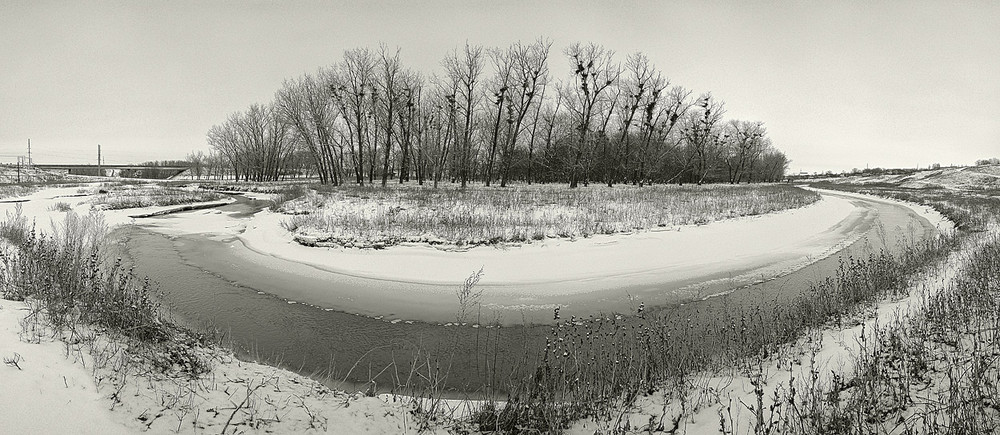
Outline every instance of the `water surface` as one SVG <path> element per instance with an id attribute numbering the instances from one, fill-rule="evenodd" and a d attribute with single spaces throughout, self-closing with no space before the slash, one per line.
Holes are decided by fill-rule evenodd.
<path id="1" fill-rule="evenodd" d="M 157 233 L 153 225 L 119 229 L 116 233 L 137 273 L 154 281 L 177 320 L 191 327 L 217 329 L 227 334 L 245 357 L 258 359 L 325 380 L 335 387 L 339 381 L 363 385 L 373 380 L 380 391 L 397 384 L 424 385 L 436 381 L 456 393 L 481 390 L 498 373 L 526 373 L 543 345 L 554 317 L 549 310 L 522 311 L 520 316 L 508 313 L 498 318 L 495 311 L 471 309 L 462 325 L 457 325 L 458 301 L 443 305 L 438 299 L 423 302 L 404 296 L 385 298 L 385 290 L 366 293 L 356 288 L 343 290 L 327 271 L 296 263 L 263 263 L 234 236 L 168 235 Z M 861 201 L 872 218 L 861 221 L 854 230 L 864 236 L 843 251 L 794 272 L 750 286 L 735 286 L 725 278 L 742 271 L 721 271 L 709 281 L 685 284 L 686 289 L 651 286 L 621 289 L 608 293 L 564 295 L 557 300 L 540 302 L 574 307 L 561 313 L 564 318 L 633 314 L 639 299 L 653 312 L 713 316 L 721 307 L 775 300 L 798 293 L 812 282 L 833 275 L 841 256 L 859 256 L 874 249 L 893 248 L 935 233 L 931 226 L 900 205 Z M 244 200 L 221 210 L 236 216 L 249 216 L 262 205 Z M 428 311 L 425 319 L 403 318 L 395 315 L 400 303 L 410 304 L 407 312 Z M 303 303 L 311 293 L 324 292 L 333 303 L 322 305 Z M 351 313 L 338 309 L 338 296 L 350 307 L 366 307 Z M 179 219 L 183 215 L 149 219 Z"/>

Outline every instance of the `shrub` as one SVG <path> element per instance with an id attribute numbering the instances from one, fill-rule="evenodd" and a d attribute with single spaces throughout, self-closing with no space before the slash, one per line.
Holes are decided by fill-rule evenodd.
<path id="1" fill-rule="evenodd" d="M 172 367 L 174 363 L 195 375 L 208 369 L 206 365 L 191 363 L 199 358 L 180 349 L 172 342 L 187 334 L 165 320 L 158 301 L 154 297 L 152 284 L 148 280 L 136 278 L 120 259 L 106 259 L 103 254 L 107 228 L 99 211 L 82 216 L 70 211 L 62 223 L 54 224 L 51 232 L 46 234 L 27 227 L 25 219 L 16 213 L 0 225 L 0 235 L 11 244 L 0 252 L 0 297 L 15 300 L 31 300 L 47 323 L 57 329 L 75 329 L 77 324 L 91 325 L 133 341 L 140 348 L 152 349 L 155 355 L 157 347 L 167 349 L 165 360 L 166 367 Z"/>
<path id="2" fill-rule="evenodd" d="M 52 205 L 52 206 L 48 209 L 52 211 L 67 212 L 71 211 L 72 209 L 71 205 L 65 202 L 60 201 Z"/>
<path id="3" fill-rule="evenodd" d="M 334 243 L 366 246 L 385 246 L 403 242 L 448 243 L 458 245 L 470 245 L 526 242 L 551 237 L 575 238 L 694 224 L 703 224 L 722 219 L 763 214 L 807 205 L 819 199 L 817 194 L 787 185 L 752 185 L 674 186 L 636 186 L 603 187 L 569 190 L 561 186 L 528 186 L 506 189 L 433 189 L 409 186 L 385 189 L 373 187 L 344 187 L 331 190 L 323 196 L 308 195 L 297 201 L 286 203 L 284 210 L 292 214 L 284 225 Z"/>
<path id="4" fill-rule="evenodd" d="M 194 191 L 171 187 L 157 186 L 144 186 L 140 187 L 124 185 L 113 189 L 109 188 L 101 189 L 98 194 L 90 202 L 96 206 L 112 210 L 119 209 L 138 208 L 156 206 L 168 206 L 218 200 L 224 196 L 220 193 L 200 190 Z"/>
<path id="5" fill-rule="evenodd" d="M 281 210 L 283 205 L 287 202 L 306 195 L 308 192 L 304 186 L 298 184 L 292 185 L 280 190 L 272 200 L 272 205 L 268 208 L 272 211 L 277 212 Z"/>
<path id="6" fill-rule="evenodd" d="M 739 306 L 712 308 L 708 314 L 678 308 L 646 313 L 641 304 L 632 314 L 562 320 L 552 327 L 534 369 L 510 379 L 508 384 L 493 387 L 507 392 L 505 407 L 485 406 L 474 418 L 484 430 L 557 432 L 574 420 L 590 417 L 613 422 L 615 410 L 627 408 L 640 396 L 665 388 L 675 397 L 684 397 L 694 376 L 725 368 L 737 368 L 777 354 L 784 345 L 797 339 L 807 330 L 842 321 L 862 307 L 874 305 L 887 296 L 905 294 L 911 278 L 958 247 L 959 235 L 947 234 L 912 245 L 896 255 L 884 251 L 874 252 L 863 258 L 844 258 L 834 276 L 813 284 L 788 300 L 763 301 Z"/>

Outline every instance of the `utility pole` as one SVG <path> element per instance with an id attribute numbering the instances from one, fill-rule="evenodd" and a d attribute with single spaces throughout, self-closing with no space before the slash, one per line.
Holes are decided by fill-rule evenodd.
<path id="1" fill-rule="evenodd" d="M 30 168 L 33 164 L 31 156 L 31 152 L 30 137 L 29 139 L 28 137 L 27 142 L 28 150 L 27 148 L 28 154 L 28 165 Z"/>
<path id="2" fill-rule="evenodd" d="M 98 176 L 102 176 L 101 162 L 101 146 L 102 145 L 98 144 L 97 168 L 98 170 L 97 174 Z"/>
<path id="3" fill-rule="evenodd" d="M 17 171 L 17 183 L 20 184 L 21 182 L 21 166 L 23 158 L 22 156 L 18 156 Z"/>

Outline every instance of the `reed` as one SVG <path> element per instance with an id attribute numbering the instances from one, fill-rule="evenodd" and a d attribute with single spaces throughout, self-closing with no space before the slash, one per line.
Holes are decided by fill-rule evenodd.
<path id="1" fill-rule="evenodd" d="M 356 186 L 320 189 L 283 204 L 280 210 L 290 215 L 282 225 L 300 235 L 300 242 L 311 244 L 322 243 L 362 247 L 383 247 L 406 242 L 464 246 L 509 243 L 528 243 L 549 238 L 577 238 L 707 223 L 723 219 L 764 214 L 808 205 L 818 199 L 818 194 L 787 185 L 625 186 L 610 188 L 598 186 L 570 190 L 560 186 L 535 185 L 506 188 L 433 189 L 417 186 L 385 188 Z"/>
<path id="2" fill-rule="evenodd" d="M 808 385 L 786 392 L 779 402 L 793 405 L 805 403 L 816 397 L 809 412 L 789 414 L 779 422 L 790 428 L 787 433 L 818 434 L 891 433 L 936 433 L 969 434 L 993 433 L 1000 420 L 1000 279 L 1000 201 L 994 196 L 968 192 L 964 193 L 920 192 L 901 190 L 893 186 L 879 186 L 879 192 L 897 197 L 921 198 L 925 195 L 943 203 L 957 216 L 962 217 L 974 236 L 943 278 L 936 279 L 933 290 L 920 298 L 918 306 L 907 315 L 892 313 L 860 334 L 858 350 L 851 355 L 853 369 L 834 377 L 833 382 Z"/>
<path id="3" fill-rule="evenodd" d="M 124 267 L 121 258 L 110 259 L 104 255 L 107 228 L 99 211 L 82 216 L 69 210 L 62 222 L 54 223 L 49 232 L 39 232 L 18 211 L 0 224 L 0 235 L 9 243 L 0 253 L 0 296 L 6 299 L 31 302 L 34 309 L 33 316 L 55 330 L 76 332 L 79 327 L 95 328 L 103 332 L 129 341 L 154 365 L 165 370 L 177 369 L 194 375 L 208 369 L 200 359 L 189 351 L 192 344 L 190 335 L 166 320 L 154 293 L 153 284 L 137 277 Z"/>
<path id="4" fill-rule="evenodd" d="M 644 310 L 641 305 L 631 313 L 583 318 L 560 319 L 552 328 L 534 368 L 518 377 L 511 377 L 497 389 L 507 392 L 503 400 L 485 404 L 473 418 L 482 430 L 509 433 L 532 431 L 545 433 L 562 431 L 573 421 L 587 418 L 605 422 L 620 422 L 625 411 L 640 398 L 661 392 L 681 403 L 690 403 L 698 383 L 713 373 L 743 372 L 756 382 L 760 406 L 748 406 L 759 412 L 751 426 L 765 434 L 767 427 L 779 427 L 779 409 L 763 409 L 763 403 L 774 403 L 773 397 L 765 397 L 760 365 L 787 352 L 786 346 L 805 337 L 808 331 L 845 322 L 867 307 L 873 307 L 885 298 L 905 294 L 916 276 L 957 249 L 963 237 L 960 233 L 949 233 L 904 247 L 898 255 L 883 251 L 870 252 L 867 256 L 842 258 L 834 275 L 819 281 L 789 297 L 701 312 L 696 309 Z M 647 430 L 668 430 L 679 422 L 656 421 Z"/>
<path id="5" fill-rule="evenodd" d="M 139 185 L 118 183 L 106 184 L 90 190 L 97 194 L 89 201 L 96 209 L 107 209 L 111 210 L 157 206 L 167 206 L 219 200 L 225 196 L 217 192 L 186 189 L 161 185 L 151 185 L 145 184 Z"/>

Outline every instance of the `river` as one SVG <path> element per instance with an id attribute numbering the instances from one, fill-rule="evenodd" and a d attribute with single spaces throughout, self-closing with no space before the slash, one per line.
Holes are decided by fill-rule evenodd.
<path id="1" fill-rule="evenodd" d="M 139 220 L 139 225 L 117 229 L 114 234 L 136 273 L 153 280 L 176 321 L 193 328 L 221 331 L 243 357 L 260 360 L 320 379 L 333 387 L 360 388 L 374 381 L 374 388 L 384 392 L 397 385 L 410 385 L 416 390 L 436 382 L 456 396 L 479 391 L 498 373 L 526 373 L 540 350 L 553 322 L 551 311 L 529 317 L 506 314 L 499 320 L 494 312 L 475 310 L 462 326 L 456 323 L 457 300 L 444 307 L 439 299 L 426 302 L 434 308 L 421 309 L 420 301 L 410 301 L 412 312 L 431 311 L 434 315 L 423 319 L 396 316 L 400 301 L 381 302 L 377 292 L 366 300 L 359 288 L 339 289 L 327 271 L 289 262 L 265 267 L 236 235 L 166 234 L 158 230 L 165 222 L 185 216 L 166 216 Z M 635 287 L 609 295 L 587 293 L 562 299 L 574 304 L 575 314 L 583 317 L 631 312 L 630 298 L 639 295 L 652 311 L 712 313 L 714 308 L 798 293 L 812 281 L 833 275 L 841 255 L 860 255 L 871 250 L 897 246 L 934 234 L 934 227 L 907 207 L 886 202 L 851 199 L 865 214 L 850 225 L 856 240 L 837 253 L 789 273 L 748 286 L 717 278 L 742 271 L 719 270 L 699 285 L 697 292 L 655 286 Z M 218 210 L 236 218 L 250 216 L 263 205 L 244 199 Z M 310 298 L 297 296 L 318 293 L 330 294 L 331 303 L 304 303 Z M 348 306 L 365 308 L 349 311 L 338 308 L 337 297 L 350 299 Z"/>

